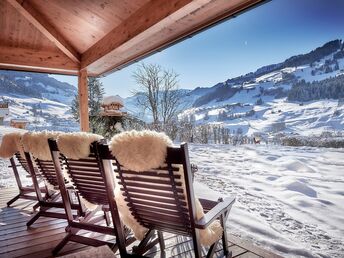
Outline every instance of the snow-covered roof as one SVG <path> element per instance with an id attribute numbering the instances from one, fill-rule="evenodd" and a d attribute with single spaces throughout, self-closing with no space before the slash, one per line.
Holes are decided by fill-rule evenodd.
<path id="1" fill-rule="evenodd" d="M 11 119 L 11 122 L 16 123 L 29 123 L 29 120 L 25 119 Z"/>
<path id="2" fill-rule="evenodd" d="M 123 106 L 124 106 L 124 102 L 122 98 L 118 95 L 114 96 L 110 96 L 104 97 L 103 101 L 103 105 L 108 105 L 112 103 L 117 103 Z"/>
<path id="3" fill-rule="evenodd" d="M 4 109 L 0 109 L 0 117 L 3 117 L 9 115 L 9 109 L 7 108 L 2 108 Z"/>

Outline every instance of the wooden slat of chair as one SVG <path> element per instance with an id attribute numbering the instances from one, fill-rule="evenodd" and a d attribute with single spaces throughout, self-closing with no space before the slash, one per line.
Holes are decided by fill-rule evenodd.
<path id="1" fill-rule="evenodd" d="M 90 237 L 85 237 L 78 235 L 79 230 L 84 230 L 106 234 L 115 235 L 119 250 L 122 257 L 126 257 L 127 253 L 125 248 L 126 244 L 131 244 L 134 238 L 126 238 L 123 233 L 119 234 L 118 231 L 122 231 L 122 227 L 114 198 L 113 182 L 113 178 L 111 174 L 105 174 L 95 152 L 95 144 L 92 146 L 90 158 L 77 160 L 69 159 L 61 154 L 58 149 L 56 141 L 49 140 L 50 149 L 52 154 L 57 175 L 58 182 L 61 190 L 61 195 L 63 199 L 67 216 L 68 224 L 68 234 L 53 250 L 54 256 L 70 241 L 96 246 L 107 244 L 112 246 L 113 242 L 100 241 Z M 76 222 L 71 215 L 71 206 L 67 195 L 60 162 L 61 157 L 71 180 L 80 195 L 88 201 L 97 205 L 102 206 L 102 210 L 110 212 L 113 224 L 112 226 L 107 226 L 95 225 L 94 216 L 97 210 L 87 214 Z M 104 219 L 109 219 L 106 215 Z"/>
<path id="2" fill-rule="evenodd" d="M 137 222 L 144 226 L 150 230 L 147 237 L 151 238 L 151 232 L 155 230 L 183 235 L 192 237 L 196 258 L 201 256 L 201 246 L 197 228 L 202 228 L 212 222 L 215 218 L 219 219 L 224 228 L 224 232 L 222 238 L 224 252 L 225 256 L 229 257 L 226 235 L 225 222 L 228 216 L 230 208 L 234 202 L 234 199 L 228 200 L 221 203 L 204 200 L 200 200 L 204 205 L 204 211 L 209 213 L 200 221 L 196 221 L 196 211 L 195 198 L 192 185 L 193 178 L 192 171 L 188 156 L 187 145 L 183 144 L 178 148 L 168 148 L 167 153 L 166 162 L 167 166 L 150 171 L 138 172 L 127 170 L 119 164 L 109 151 L 100 155 L 102 159 L 110 160 L 115 167 L 114 171 L 130 211 Z M 147 251 L 148 240 L 144 239 L 142 243 L 134 250 L 140 255 Z M 177 166 L 182 166 L 184 172 L 185 192 L 182 188 L 181 175 Z M 207 257 L 211 257 L 214 253 L 218 242 L 217 240 L 209 249 Z M 160 247 L 163 252 L 164 245 L 160 238 Z M 107 149 L 105 144 L 101 144 L 106 151 Z"/>
<path id="3" fill-rule="evenodd" d="M 146 189 L 152 189 L 152 185 L 145 183 L 145 184 L 138 182 L 126 182 L 126 186 L 136 187 Z M 172 187 L 168 186 L 154 185 L 154 189 L 164 191 L 170 191 Z M 181 189 L 177 189 L 176 192 L 181 193 L 183 193 L 183 190 Z M 124 183 L 120 182 L 118 184 L 123 186 L 123 184 Z M 124 188 L 121 188 L 122 191 L 124 191 Z"/>
<path id="4" fill-rule="evenodd" d="M 51 166 L 55 166 L 52 161 L 44 161 L 37 159 L 34 160 L 38 168 L 38 170 L 34 167 L 33 163 L 33 159 L 30 153 L 25 153 L 25 159 L 32 178 L 34 187 L 38 201 L 39 211 L 27 222 L 27 226 L 30 227 L 36 221 L 41 217 L 51 217 L 61 219 L 67 219 L 66 215 L 60 211 L 48 211 L 53 208 L 64 208 L 63 203 L 57 199 L 60 199 L 58 190 L 54 193 L 49 196 L 43 197 L 42 192 L 39 186 L 37 172 L 39 172 L 47 182 L 58 189 L 58 184 L 56 174 L 54 169 L 51 169 Z M 77 210 L 79 216 L 84 212 L 79 202 L 72 205 L 73 210 Z"/>

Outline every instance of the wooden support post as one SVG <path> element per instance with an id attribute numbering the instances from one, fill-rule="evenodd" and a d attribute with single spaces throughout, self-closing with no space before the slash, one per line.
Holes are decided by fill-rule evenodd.
<path id="1" fill-rule="evenodd" d="M 88 132 L 89 130 L 89 122 L 88 101 L 88 86 L 87 71 L 88 70 L 84 69 L 80 71 L 78 75 L 78 89 L 79 103 L 80 123 L 80 127 L 81 131 Z"/>

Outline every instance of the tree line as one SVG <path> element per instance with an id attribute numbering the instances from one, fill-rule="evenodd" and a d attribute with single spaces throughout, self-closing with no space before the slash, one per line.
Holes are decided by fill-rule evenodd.
<path id="1" fill-rule="evenodd" d="M 307 101 L 323 99 L 335 99 L 344 98 L 344 75 L 340 75 L 333 78 L 329 78 L 321 81 L 307 82 L 304 79 L 294 84 L 293 85 L 288 94 L 288 100 L 293 101 Z"/>

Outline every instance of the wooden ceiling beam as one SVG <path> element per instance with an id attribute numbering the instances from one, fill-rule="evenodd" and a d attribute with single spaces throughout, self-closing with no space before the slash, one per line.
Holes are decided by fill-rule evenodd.
<path id="1" fill-rule="evenodd" d="M 266 2 L 266 0 L 195 0 L 191 1 L 185 0 L 182 1 L 174 0 L 167 1 L 163 0 L 154 0 L 142 7 L 121 24 L 100 40 L 83 54 L 81 58 L 81 68 L 87 68 L 89 72 L 99 75 L 107 74 L 115 69 L 120 68 L 152 53 L 160 50 L 194 34 L 226 18 L 230 17 L 262 2 Z"/>
<path id="2" fill-rule="evenodd" d="M 56 52 L 36 50 L 27 49 L 2 46 L 0 48 L 0 69 L 25 70 L 23 71 L 43 72 L 63 74 L 78 74 L 79 69 L 79 65 L 68 58 L 61 52 L 57 53 Z"/>
<path id="3" fill-rule="evenodd" d="M 64 38 L 52 25 L 48 23 L 46 19 L 29 4 L 28 1 L 22 0 L 7 0 L 9 4 L 10 4 L 21 14 L 41 32 L 45 36 L 51 41 L 66 55 L 72 60 L 77 63 L 80 63 L 80 55 Z"/>
<path id="4" fill-rule="evenodd" d="M 155 0 L 149 2 L 134 13 L 100 40 L 82 54 L 81 63 L 81 68 L 85 68 L 103 57 L 126 42 L 136 37 L 152 26 L 174 13 L 188 4 L 193 0 Z"/>

